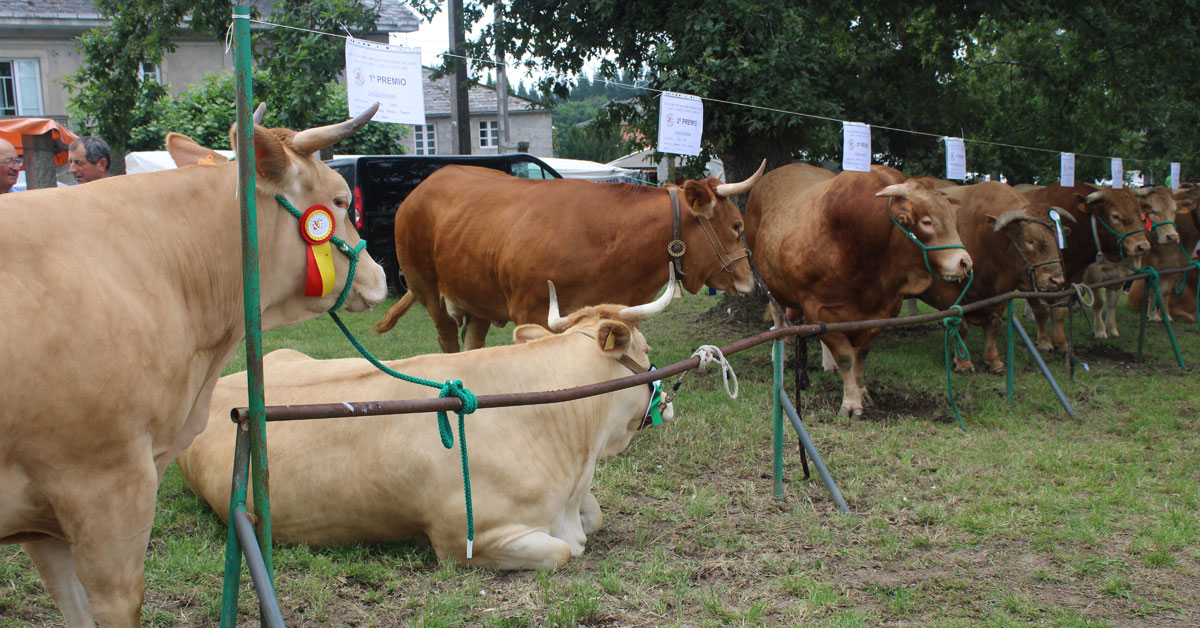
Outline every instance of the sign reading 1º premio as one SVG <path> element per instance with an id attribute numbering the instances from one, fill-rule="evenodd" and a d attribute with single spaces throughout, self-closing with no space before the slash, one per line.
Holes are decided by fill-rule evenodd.
<path id="1" fill-rule="evenodd" d="M 422 125 L 426 123 L 422 83 L 421 55 L 419 49 L 409 49 L 366 41 L 347 38 L 345 47 L 347 98 L 350 117 L 356 116 L 377 101 L 381 106 L 372 121 Z"/>
<path id="2" fill-rule="evenodd" d="M 698 96 L 668 92 L 662 92 L 660 99 L 660 113 L 657 152 L 664 153 L 698 156 L 700 152 L 703 122 L 703 104 Z"/>

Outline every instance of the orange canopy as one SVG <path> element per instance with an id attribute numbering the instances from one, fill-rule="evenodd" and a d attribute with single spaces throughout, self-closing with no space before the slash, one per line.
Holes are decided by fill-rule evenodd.
<path id="1" fill-rule="evenodd" d="M 11 142 L 20 154 L 24 155 L 23 144 L 23 135 L 40 135 L 49 133 L 52 138 L 58 140 L 61 146 L 61 150 L 55 154 L 55 165 L 60 166 L 65 165 L 68 160 L 67 147 L 77 136 L 53 120 L 45 118 L 12 118 L 10 119 L 0 119 L 0 137 Z"/>

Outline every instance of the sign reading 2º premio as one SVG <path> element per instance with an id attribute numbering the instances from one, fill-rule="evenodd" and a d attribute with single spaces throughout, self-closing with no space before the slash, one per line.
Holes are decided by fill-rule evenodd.
<path id="1" fill-rule="evenodd" d="M 662 92 L 660 99 L 660 111 L 657 152 L 664 153 L 698 156 L 700 152 L 703 122 L 703 104 L 698 96 L 668 92 Z"/>
<path id="2" fill-rule="evenodd" d="M 356 116 L 377 101 L 381 106 L 372 121 L 422 125 L 426 123 L 425 117 L 422 80 L 421 58 L 420 49 L 410 49 L 367 41 L 347 38 L 345 47 L 347 98 L 350 117 Z"/>

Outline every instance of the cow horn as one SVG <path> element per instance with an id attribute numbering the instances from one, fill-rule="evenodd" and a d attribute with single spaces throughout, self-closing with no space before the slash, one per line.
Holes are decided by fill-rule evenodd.
<path id="1" fill-rule="evenodd" d="M 890 185 L 875 194 L 876 197 L 898 197 L 905 198 L 909 193 L 909 189 L 908 182 Z"/>
<path id="2" fill-rule="evenodd" d="M 1106 197 L 1106 190 L 1099 190 L 1089 194 L 1085 199 L 1085 204 L 1090 204 L 1104 200 Z"/>
<path id="3" fill-rule="evenodd" d="M 715 191 L 717 197 L 726 198 L 748 192 L 762 175 L 765 169 L 766 160 L 764 159 L 755 173 L 745 180 L 741 182 L 720 184 L 716 186 Z"/>
<path id="4" fill-rule="evenodd" d="M 1073 224 L 1078 224 L 1076 219 L 1071 213 L 1060 208 L 1056 206 L 1052 206 L 1048 209 L 1053 210 L 1058 212 L 1060 218 L 1064 221 L 1069 222 Z"/>
<path id="5" fill-rule="evenodd" d="M 1016 220 L 1022 219 L 1026 217 L 1026 213 L 1025 209 L 1018 209 L 1005 212 L 998 217 L 997 216 L 993 231 L 995 232 L 999 232 L 1008 224 Z"/>
<path id="6" fill-rule="evenodd" d="M 618 314 L 621 319 L 630 322 L 636 322 L 648 319 L 664 311 L 674 297 L 674 291 L 675 275 L 673 266 L 668 263 L 669 275 L 664 292 L 657 300 L 647 304 L 623 308 Z"/>
<path id="7" fill-rule="evenodd" d="M 567 318 L 560 316 L 559 307 L 555 287 L 552 281 L 548 279 L 549 294 L 548 323 L 547 325 L 548 329 L 554 332 L 559 332 L 564 330 L 568 322 Z"/>
<path id="8" fill-rule="evenodd" d="M 376 103 L 352 119 L 336 124 L 304 130 L 296 133 L 292 140 L 294 149 L 302 155 L 308 155 L 330 146 L 350 136 L 368 122 L 379 108 L 379 103 Z"/>
<path id="9" fill-rule="evenodd" d="M 260 103 L 253 113 L 252 120 L 253 124 L 259 125 L 263 124 L 265 113 L 266 106 L 264 101 L 263 103 Z"/>
<path id="10" fill-rule="evenodd" d="M 1154 188 L 1150 187 L 1141 187 L 1137 188 L 1130 188 L 1134 195 L 1140 198 L 1144 198 L 1151 195 L 1154 191 Z"/>

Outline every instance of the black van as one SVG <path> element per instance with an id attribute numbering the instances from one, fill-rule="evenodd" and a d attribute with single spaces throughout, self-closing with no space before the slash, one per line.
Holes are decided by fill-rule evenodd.
<path id="1" fill-rule="evenodd" d="M 405 291 L 405 284 L 397 264 L 394 242 L 394 216 L 397 208 L 410 192 L 435 170 L 450 164 L 471 165 L 492 168 L 520 178 L 548 179 L 562 178 L 560 174 L 536 157 L 526 153 L 510 153 L 498 155 L 379 155 L 346 157 L 327 160 L 326 164 L 343 176 L 353 193 L 352 215 L 361 237 L 367 241 L 367 249 L 373 259 L 385 269 L 390 289 L 399 294 Z"/>

